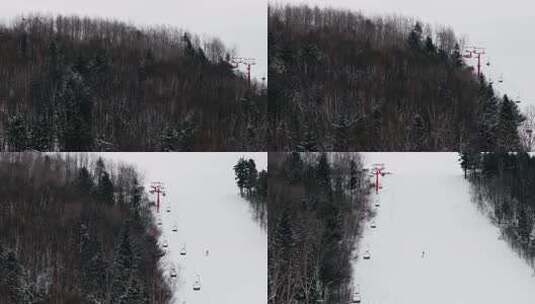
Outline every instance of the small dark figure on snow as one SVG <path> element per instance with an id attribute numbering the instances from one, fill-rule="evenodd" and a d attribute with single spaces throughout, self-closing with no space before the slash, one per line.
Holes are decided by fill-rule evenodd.
<path id="1" fill-rule="evenodd" d="M 422 251 L 421 256 L 421 258 L 424 258 L 425 254 L 425 251 Z"/>

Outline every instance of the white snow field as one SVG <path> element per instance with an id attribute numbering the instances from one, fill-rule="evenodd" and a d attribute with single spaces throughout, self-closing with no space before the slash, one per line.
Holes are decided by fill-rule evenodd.
<path id="1" fill-rule="evenodd" d="M 267 153 L 100 153 L 103 157 L 122 161 L 135 165 L 144 173 L 147 190 L 151 181 L 159 181 L 165 184 L 167 194 L 161 203 L 160 213 L 155 216 L 162 219 L 160 243 L 168 242 L 167 255 L 161 260 L 169 278 L 171 267 L 176 267 L 177 277 L 174 281 L 174 303 L 181 304 L 234 304 L 267 303 L 267 234 L 253 218 L 248 202 L 241 198 L 234 180 L 233 166 L 241 156 L 253 158 L 259 171 L 267 167 Z M 196 291 L 192 289 L 198 274 L 200 278 L 200 290 Z M 180 252 L 185 243 L 187 255 L 181 256 Z M 175 224 L 178 231 L 172 231 Z"/>
<path id="2" fill-rule="evenodd" d="M 354 286 L 359 285 L 363 304 L 411 304 L 446 303 L 451 304 L 498 303 L 535 304 L 535 279 L 530 268 L 505 242 L 498 239 L 499 232 L 471 201 L 469 183 L 463 179 L 457 153 L 363 153 L 363 158 L 368 167 L 374 163 L 384 163 L 387 171 L 394 173 L 381 178 L 383 187 L 378 196 L 371 195 L 372 203 L 377 197 L 380 202 L 375 219 L 377 227 L 373 229 L 368 224 L 359 245 L 359 256 L 354 265 Z M 362 255 L 368 248 L 371 256 L 370 260 L 363 260 Z"/>

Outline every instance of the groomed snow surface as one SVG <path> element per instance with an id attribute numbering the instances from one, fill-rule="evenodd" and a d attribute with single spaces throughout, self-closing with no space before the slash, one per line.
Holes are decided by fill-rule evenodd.
<path id="1" fill-rule="evenodd" d="M 167 242 L 167 254 L 162 260 L 162 265 L 166 270 L 166 275 L 170 277 L 172 267 L 176 268 L 177 278 L 172 280 L 174 289 L 174 303 L 201 304 L 257 304 L 267 303 L 267 234 L 253 218 L 248 202 L 241 198 L 234 180 L 233 166 L 242 155 L 254 159 L 259 171 L 267 167 L 267 153 L 102 153 L 103 157 L 115 159 L 136 165 L 145 175 L 145 182 L 158 181 L 165 183 L 167 193 L 160 207 L 160 213 L 155 215 L 157 220 L 162 219 L 160 244 Z M 192 290 L 198 275 L 200 279 L 200 291 Z M 186 256 L 179 253 L 185 245 Z M 177 232 L 172 231 L 176 224 Z"/>
<path id="2" fill-rule="evenodd" d="M 365 163 L 369 167 L 374 163 L 384 163 L 387 171 L 393 172 L 381 179 L 383 187 L 378 196 L 372 195 L 371 201 L 379 200 L 376 217 L 368 223 L 359 244 L 358 257 L 354 265 L 354 285 L 359 287 L 363 304 L 411 304 L 446 303 L 450 304 L 499 303 L 530 304 L 535 303 L 535 278 L 531 269 L 504 241 L 498 239 L 499 232 L 471 201 L 469 183 L 463 178 L 456 153 L 363 153 Z M 362 259 L 366 250 L 370 251 L 370 260 Z M 376 228 L 370 228 L 370 224 L 375 219 Z"/>

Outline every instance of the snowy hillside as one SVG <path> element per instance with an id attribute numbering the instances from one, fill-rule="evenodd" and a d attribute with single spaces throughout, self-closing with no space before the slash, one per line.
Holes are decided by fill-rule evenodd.
<path id="1" fill-rule="evenodd" d="M 106 157 L 137 164 L 140 170 L 145 173 L 145 182 L 158 181 L 165 183 L 167 194 L 161 204 L 160 211 L 156 218 L 161 220 L 162 235 L 159 240 L 162 247 L 167 243 L 167 253 L 163 260 L 163 264 L 170 278 L 173 267 L 178 275 L 173 281 L 175 293 L 175 303 L 202 304 L 232 304 L 267 303 L 267 235 L 253 219 L 248 202 L 241 198 L 235 183 L 232 167 L 242 155 L 255 159 L 258 169 L 265 169 L 267 165 L 267 153 L 102 153 Z M 200 278 L 200 291 L 193 290 L 196 279 Z M 186 255 L 180 255 L 184 246 Z M 173 231 L 175 224 L 178 231 Z"/>
<path id="2" fill-rule="evenodd" d="M 363 153 L 365 163 L 369 166 L 374 163 L 384 163 L 387 170 L 394 173 L 381 179 L 383 187 L 378 196 L 371 195 L 373 205 L 378 198 L 377 215 L 375 219 L 376 228 L 371 228 L 369 223 L 360 242 L 358 252 L 359 256 L 354 265 L 354 285 L 360 287 L 362 303 L 386 304 L 451 303 L 513 303 L 517 304 L 535 303 L 535 279 L 529 266 L 512 251 L 505 242 L 498 239 L 498 231 L 471 201 L 469 183 L 463 179 L 462 172 L 458 164 L 456 153 Z M 367 249 L 370 254 L 370 260 L 362 258 Z"/>

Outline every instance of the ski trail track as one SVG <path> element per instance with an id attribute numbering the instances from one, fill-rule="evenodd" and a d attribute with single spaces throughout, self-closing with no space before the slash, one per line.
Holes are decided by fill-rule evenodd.
<path id="1" fill-rule="evenodd" d="M 522 304 L 535 303 L 535 280 L 529 267 L 504 241 L 498 240 L 499 232 L 471 201 L 469 183 L 464 179 L 455 153 L 363 153 L 365 163 L 368 167 L 375 162 L 385 163 L 386 170 L 394 173 L 381 178 L 383 188 L 378 195 L 372 194 L 371 203 L 378 197 L 380 204 L 375 219 L 378 228 L 373 229 L 367 224 L 359 244 L 359 256 L 354 265 L 354 284 L 359 285 L 363 303 L 383 304 L 466 303 L 509 303 Z M 370 250 L 371 260 L 362 260 L 362 254 L 366 249 Z"/>

